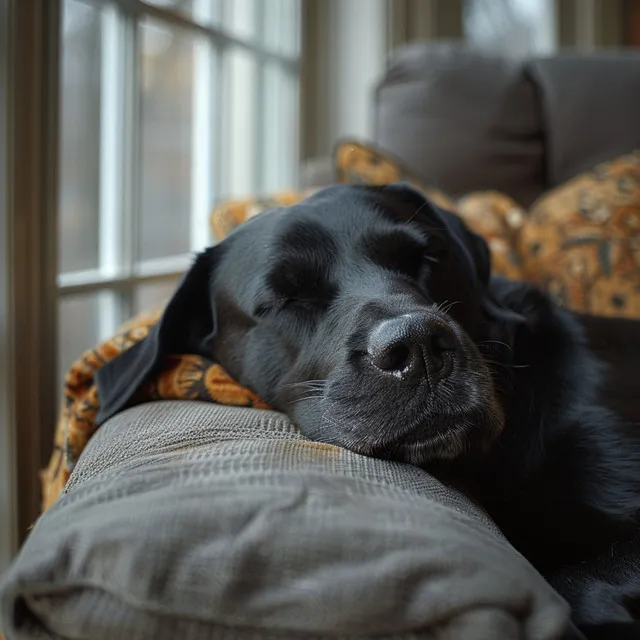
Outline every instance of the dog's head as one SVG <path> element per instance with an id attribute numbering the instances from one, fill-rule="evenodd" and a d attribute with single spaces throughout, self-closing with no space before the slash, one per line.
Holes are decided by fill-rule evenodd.
<path id="1" fill-rule="evenodd" d="M 289 414 L 306 436 L 366 454 L 389 457 L 419 464 L 435 459 L 450 459 L 489 443 L 502 429 L 504 418 L 483 346 L 494 340 L 508 341 L 509 329 L 519 318 L 494 302 L 489 293 L 490 263 L 487 245 L 454 215 L 439 208 L 405 185 L 384 187 L 335 186 L 321 191 L 294 207 L 270 210 L 241 226 L 223 242 L 200 255 L 183 280 L 150 337 L 98 371 L 98 382 L 103 405 L 101 421 L 121 408 L 166 353 L 195 353 L 214 358 L 237 380 L 275 408 Z"/>

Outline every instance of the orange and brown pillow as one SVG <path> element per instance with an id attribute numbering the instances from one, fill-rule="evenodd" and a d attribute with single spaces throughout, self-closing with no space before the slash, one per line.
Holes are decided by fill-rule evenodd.
<path id="1" fill-rule="evenodd" d="M 42 510 L 47 510 L 60 496 L 80 455 L 97 428 L 96 417 L 100 407 L 96 378 L 96 373 L 102 366 L 147 337 L 150 330 L 160 317 L 162 308 L 140 314 L 125 324 L 116 335 L 82 354 L 72 365 L 65 377 L 64 396 L 55 432 L 53 450 L 47 467 L 41 472 Z M 204 357 L 188 354 L 173 354 L 166 357 L 161 368 L 152 379 L 141 386 L 134 396 L 132 405 L 161 399 L 184 400 L 196 400 L 226 405 L 262 408 L 269 408 L 253 392 L 241 386 L 227 375 L 220 365 Z"/>
<path id="2" fill-rule="evenodd" d="M 533 205 L 520 235 L 518 252 L 522 260 L 524 277 L 543 286 L 566 308 L 595 315 L 640 319 L 640 153 L 637 152 L 603 164 L 573 179 L 542 197 Z"/>

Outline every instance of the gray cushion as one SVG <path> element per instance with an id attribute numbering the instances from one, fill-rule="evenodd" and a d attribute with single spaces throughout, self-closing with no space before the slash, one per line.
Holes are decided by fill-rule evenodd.
<path id="1" fill-rule="evenodd" d="M 475 190 L 496 189 L 509 195 L 522 205 L 527 206 L 545 190 L 543 119 L 534 84 L 524 72 L 522 62 L 457 44 L 445 43 L 413 44 L 399 51 L 376 90 L 374 137 L 376 144 L 403 160 L 426 185 L 438 187 L 450 196 L 460 196 Z"/>
<path id="2" fill-rule="evenodd" d="M 414 44 L 399 50 L 377 87 L 375 99 L 375 143 L 402 160 L 426 185 L 439 187 L 449 195 L 458 196 L 475 190 L 495 189 L 507 194 L 526 207 L 547 190 L 600 163 L 640 148 L 640 53 L 636 51 L 598 52 L 588 55 L 567 53 L 549 58 L 527 60 L 511 58 L 461 43 L 437 42 Z"/>
<path id="3" fill-rule="evenodd" d="M 129 409 L 106 423 L 92 439 L 69 482 L 66 494 L 41 518 L 0 586 L 0 625 L 9 640 L 49 638 L 133 639 L 268 638 L 397 638 L 541 640 L 557 638 L 567 623 L 567 606 L 534 569 L 507 544 L 488 517 L 465 497 L 414 467 L 362 457 L 332 446 L 306 442 L 286 418 L 278 413 L 192 402 L 157 402 Z"/>
<path id="4" fill-rule="evenodd" d="M 640 148 L 640 53 L 632 51 L 600 52 L 588 55 L 568 53 L 551 58 L 534 61 L 528 65 L 529 72 L 540 88 L 539 92 L 545 118 L 546 138 L 545 170 L 550 187 L 558 185 L 604 161 L 611 160 Z"/>

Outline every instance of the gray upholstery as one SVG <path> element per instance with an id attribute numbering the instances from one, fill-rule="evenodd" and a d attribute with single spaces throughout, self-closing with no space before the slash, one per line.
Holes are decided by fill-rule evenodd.
<path id="1" fill-rule="evenodd" d="M 131 639 L 268 638 L 396 638 L 542 640 L 558 638 L 567 620 L 567 606 L 532 567 L 506 543 L 487 516 L 464 496 L 414 467 L 362 457 L 331 446 L 306 442 L 286 418 L 278 413 L 193 402 L 157 402 L 129 409 L 106 423 L 91 440 L 69 482 L 66 494 L 41 518 L 0 587 L 0 626 L 9 640 L 51 638 Z"/>
<path id="2" fill-rule="evenodd" d="M 450 195 L 457 196 L 488 187 L 516 194 L 519 200 L 530 202 L 544 187 L 543 125 L 539 106 L 534 98 L 535 87 L 523 73 L 520 63 L 491 54 L 477 52 L 455 44 L 442 43 L 428 46 L 415 44 L 399 52 L 377 89 L 375 105 L 375 142 L 402 160 L 428 185 L 437 186 Z"/>
<path id="3" fill-rule="evenodd" d="M 454 197 L 476 190 L 496 189 L 508 194 L 524 206 L 528 206 L 542 193 L 600 162 L 611 159 L 640 147 L 640 52 L 601 53 L 585 56 L 565 54 L 542 60 L 516 60 L 469 48 L 462 43 L 413 44 L 398 52 L 376 89 L 374 142 L 379 146 L 399 158 L 427 185 L 437 186 Z"/>
<path id="4" fill-rule="evenodd" d="M 566 54 L 553 58 L 533 61 L 526 67 L 538 87 L 544 115 L 547 148 L 545 170 L 549 185 L 556 186 L 599 163 L 640 148 L 640 52 L 605 53 L 589 55 Z"/>

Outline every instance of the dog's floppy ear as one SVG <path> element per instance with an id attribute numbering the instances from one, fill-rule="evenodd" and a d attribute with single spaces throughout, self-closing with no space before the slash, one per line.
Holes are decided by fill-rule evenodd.
<path id="1" fill-rule="evenodd" d="M 481 236 L 470 230 L 460 218 L 446 212 L 450 216 L 455 219 L 460 237 L 464 238 L 464 243 L 474 264 L 477 277 L 483 292 L 481 304 L 485 316 L 494 323 L 494 330 L 501 332 L 505 342 L 508 342 L 507 336 L 513 336 L 518 326 L 526 322 L 525 317 L 503 303 L 495 293 L 495 289 L 492 285 L 493 281 L 491 273 L 491 254 L 487 243 Z"/>
<path id="2" fill-rule="evenodd" d="M 488 285 L 491 273 L 491 262 L 489 249 L 484 239 L 470 230 L 465 224 L 460 217 L 438 206 L 409 184 L 404 182 L 394 184 L 381 187 L 373 187 L 387 200 L 389 205 L 397 215 L 407 222 L 412 221 L 423 224 L 428 228 L 445 233 L 456 246 L 456 254 L 462 258 L 465 269 L 472 278 L 476 279 L 480 287 L 484 289 Z"/>
<path id="3" fill-rule="evenodd" d="M 475 275 L 482 294 L 481 306 L 486 317 L 494 323 L 494 329 L 498 330 L 498 325 L 502 325 L 500 330 L 505 336 L 513 334 L 517 326 L 525 322 L 525 317 L 503 304 L 494 295 L 490 284 L 492 280 L 491 271 L 491 257 L 488 245 L 484 238 L 469 229 L 462 219 L 456 215 L 434 206 L 454 239 L 464 248 L 461 255 L 465 255 Z"/>
<path id="4" fill-rule="evenodd" d="M 163 356 L 172 353 L 193 354 L 213 358 L 213 341 L 216 331 L 216 321 L 212 289 L 212 275 L 216 259 L 215 246 L 198 255 L 193 265 L 183 277 L 158 322 L 151 329 L 147 337 L 102 366 L 95 374 L 101 406 L 95 422 L 98 426 L 126 406 L 136 391 L 161 365 Z"/>
<path id="5" fill-rule="evenodd" d="M 469 229 L 460 217 L 431 203 L 431 208 L 438 217 L 454 242 L 458 245 L 459 255 L 463 256 L 467 264 L 467 270 L 474 275 L 479 285 L 484 291 L 487 287 L 491 276 L 491 258 L 488 246 L 485 239 Z"/>
<path id="6" fill-rule="evenodd" d="M 402 182 L 378 188 L 399 216 L 408 221 L 414 220 L 436 230 L 442 230 L 456 246 L 456 255 L 463 261 L 463 266 L 471 278 L 475 279 L 477 285 L 482 294 L 482 310 L 490 320 L 499 323 L 494 328 L 501 324 L 504 333 L 511 335 L 515 327 L 525 321 L 524 317 L 501 303 L 492 293 L 490 285 L 491 277 L 491 258 L 489 248 L 484 238 L 469 229 L 465 223 L 459 216 L 436 205 L 430 201 L 419 191 L 408 184 Z"/>

